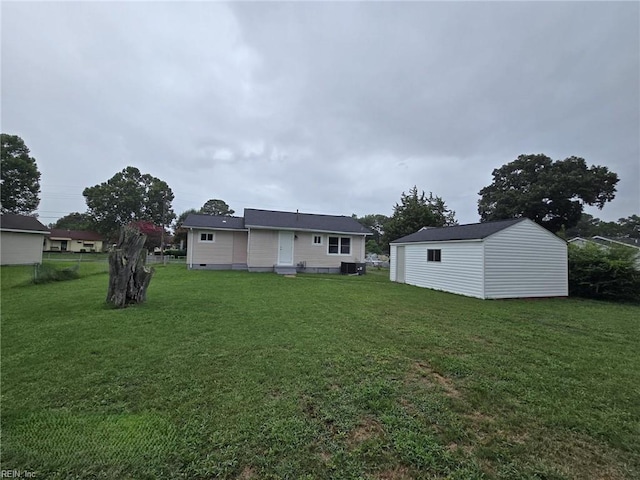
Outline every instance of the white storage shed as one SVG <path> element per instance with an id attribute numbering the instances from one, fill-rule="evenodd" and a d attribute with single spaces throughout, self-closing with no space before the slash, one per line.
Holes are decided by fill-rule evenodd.
<path id="1" fill-rule="evenodd" d="M 390 277 L 392 281 L 484 299 L 547 297 L 568 296 L 567 242 L 527 218 L 509 220 L 462 225 L 440 228 L 426 228 L 390 243 Z"/>

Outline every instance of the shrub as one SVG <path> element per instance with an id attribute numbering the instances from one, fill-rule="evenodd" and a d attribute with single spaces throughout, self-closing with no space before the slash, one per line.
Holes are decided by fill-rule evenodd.
<path id="1" fill-rule="evenodd" d="M 622 246 L 604 247 L 594 244 L 588 244 L 584 246 L 569 245 L 569 295 L 591 298 L 611 300 L 625 300 L 640 301 L 640 272 L 635 264 L 636 256 L 634 249 Z"/>
<path id="2" fill-rule="evenodd" d="M 79 265 L 57 269 L 49 265 L 39 264 L 35 266 L 34 272 L 33 283 L 40 284 L 58 281 L 63 281 L 76 279 L 80 277 L 79 272 L 78 274 Z"/>
<path id="3" fill-rule="evenodd" d="M 171 250 L 167 250 L 165 251 L 165 255 L 172 256 L 176 258 L 182 257 L 186 257 L 186 250 L 172 249 Z"/>

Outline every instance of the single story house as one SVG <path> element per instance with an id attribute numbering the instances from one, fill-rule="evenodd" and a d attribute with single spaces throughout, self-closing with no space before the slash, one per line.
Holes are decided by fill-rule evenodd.
<path id="1" fill-rule="evenodd" d="M 564 240 L 527 218 L 509 220 L 461 225 L 439 228 L 426 228 L 390 243 L 390 279 L 395 282 L 403 283 L 485 299 L 568 296 L 568 275 L 567 244 Z"/>
<path id="2" fill-rule="evenodd" d="M 89 252 L 102 252 L 104 248 L 104 241 L 101 235 L 95 232 L 87 231 L 60 229 L 51 229 L 49 237 L 45 240 L 44 251 L 51 252 L 72 252 L 76 253 Z"/>
<path id="3" fill-rule="evenodd" d="M 372 233 L 351 217 L 251 209 L 244 209 L 244 217 L 218 216 L 192 214 L 187 217 L 182 226 L 188 230 L 187 243 L 187 264 L 190 269 L 235 269 L 262 272 L 292 273 L 299 272 L 328 273 L 339 273 L 342 262 L 364 262 L 366 237 Z"/>
<path id="4" fill-rule="evenodd" d="M 42 263 L 43 245 L 43 241 L 49 234 L 49 229 L 45 226 L 34 217 L 15 214 L 2 214 L 0 217 L 0 265 L 13 265 Z"/>
<path id="5" fill-rule="evenodd" d="M 635 263 L 636 267 L 640 268 L 640 239 L 627 237 L 619 238 L 612 238 L 601 236 L 594 236 L 589 238 L 575 237 L 569 240 L 569 244 L 577 245 L 582 247 L 588 244 L 595 244 L 602 248 L 619 247 L 633 249 L 636 258 Z"/>

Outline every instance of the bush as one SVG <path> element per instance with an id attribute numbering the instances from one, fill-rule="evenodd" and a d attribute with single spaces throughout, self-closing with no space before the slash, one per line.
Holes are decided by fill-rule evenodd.
<path id="1" fill-rule="evenodd" d="M 596 299 L 640 301 L 640 272 L 635 264 L 636 256 L 634 249 L 622 246 L 602 247 L 595 244 L 588 244 L 582 247 L 574 245 L 569 245 L 569 295 Z"/>
<path id="2" fill-rule="evenodd" d="M 35 266 L 33 281 L 34 284 L 40 284 L 58 281 L 63 281 L 77 279 L 80 277 L 78 272 L 79 266 L 68 267 L 60 269 L 57 269 L 51 266 L 39 264 Z"/>
<path id="3" fill-rule="evenodd" d="M 186 250 L 173 249 L 171 250 L 165 250 L 165 255 L 172 256 L 176 258 L 182 257 L 186 257 Z"/>

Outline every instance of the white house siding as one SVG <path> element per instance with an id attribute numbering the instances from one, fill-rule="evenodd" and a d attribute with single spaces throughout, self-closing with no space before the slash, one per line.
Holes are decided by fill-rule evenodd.
<path id="1" fill-rule="evenodd" d="M 192 250 L 187 256 L 189 263 L 196 267 L 200 267 L 221 268 L 225 267 L 230 268 L 233 263 L 234 247 L 234 232 L 230 231 L 195 230 L 189 232 L 189 244 Z M 199 241 L 201 233 L 215 233 L 215 242 L 203 242 Z"/>
<path id="2" fill-rule="evenodd" d="M 473 241 L 469 242 L 428 242 L 405 245 L 405 283 L 422 287 L 445 291 L 479 298 L 483 298 L 483 273 L 482 246 L 481 242 Z M 441 249 L 441 262 L 427 262 L 427 249 Z"/>
<path id="3" fill-rule="evenodd" d="M 301 262 L 305 262 L 307 268 L 312 268 L 317 267 L 339 269 L 342 262 L 364 262 L 364 246 L 365 248 L 364 236 L 358 235 L 335 234 L 302 232 L 295 232 L 296 237 L 294 241 L 294 265 L 298 265 Z M 328 254 L 328 236 L 347 237 L 351 239 L 351 255 L 346 255 Z M 313 245 L 313 237 L 319 234 L 322 238 L 322 245 Z"/>
<path id="4" fill-rule="evenodd" d="M 242 264 L 246 265 L 247 261 L 247 248 L 248 236 L 247 232 L 235 231 L 233 234 L 233 261 L 234 265 Z"/>
<path id="5" fill-rule="evenodd" d="M 567 243 L 531 221 L 522 221 L 485 239 L 485 298 L 504 298 L 568 296 Z"/>
<path id="6" fill-rule="evenodd" d="M 247 262 L 250 270 L 263 270 L 273 269 L 273 266 L 277 264 L 278 258 L 278 230 L 273 230 L 251 229 L 249 232 L 249 241 L 248 258 Z M 296 246 L 294 241 L 294 256 Z"/>
<path id="7" fill-rule="evenodd" d="M 44 234 L 9 232 L 5 231 L 0 233 L 0 264 L 5 265 L 15 265 L 41 263 L 42 261 Z"/>

